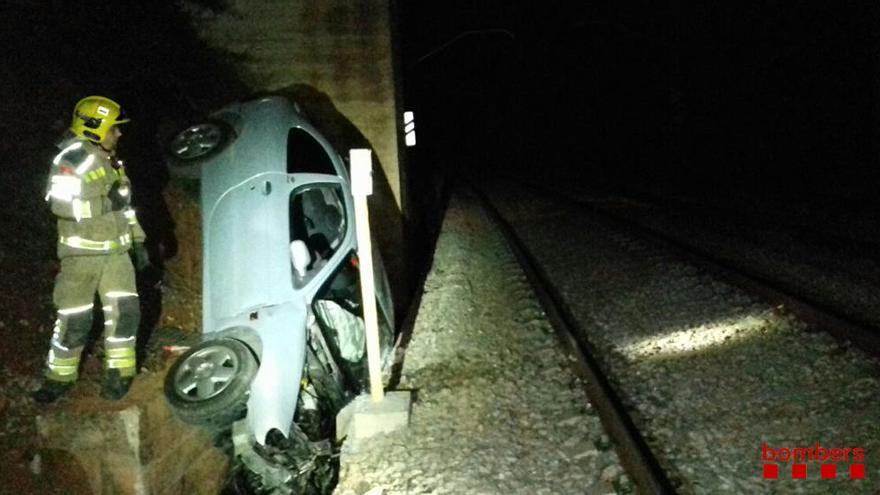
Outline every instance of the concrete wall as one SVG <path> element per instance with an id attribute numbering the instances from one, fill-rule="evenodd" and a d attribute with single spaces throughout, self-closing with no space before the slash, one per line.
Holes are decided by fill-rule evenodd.
<path id="1" fill-rule="evenodd" d="M 342 155 L 346 156 L 350 148 L 367 147 L 373 150 L 375 187 L 370 203 L 374 234 L 383 253 L 398 303 L 409 290 L 403 232 L 405 205 L 405 183 L 399 158 L 398 114 L 392 43 L 393 18 L 391 0 L 230 0 L 222 11 L 212 11 L 191 3 L 185 4 L 199 34 L 208 44 L 235 58 L 240 77 L 255 93 L 268 92 L 286 95 L 296 100 Z"/>

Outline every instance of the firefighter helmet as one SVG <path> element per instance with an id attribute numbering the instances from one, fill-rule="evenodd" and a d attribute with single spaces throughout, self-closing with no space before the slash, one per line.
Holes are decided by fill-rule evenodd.
<path id="1" fill-rule="evenodd" d="M 98 143 L 102 142 L 111 128 L 116 125 L 125 123 L 129 121 L 124 115 L 119 104 L 108 98 L 101 96 L 89 96 L 79 101 L 75 107 L 70 130 L 76 135 Z"/>

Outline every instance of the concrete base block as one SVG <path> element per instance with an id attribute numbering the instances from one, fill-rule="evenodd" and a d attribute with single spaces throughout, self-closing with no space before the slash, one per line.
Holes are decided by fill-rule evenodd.
<path id="1" fill-rule="evenodd" d="M 338 413 L 336 420 L 337 440 L 347 437 L 350 440 L 358 440 L 370 437 L 377 434 L 386 433 L 407 427 L 409 423 L 411 406 L 411 395 L 409 391 L 392 391 L 386 392 L 383 402 L 373 402 L 369 394 L 360 395 Z"/>

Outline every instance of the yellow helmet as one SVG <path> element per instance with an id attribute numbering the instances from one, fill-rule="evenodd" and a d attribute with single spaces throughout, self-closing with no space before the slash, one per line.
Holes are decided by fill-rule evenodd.
<path id="1" fill-rule="evenodd" d="M 102 142 L 112 126 L 130 121 L 122 113 L 120 105 L 111 99 L 101 96 L 89 96 L 81 100 L 76 104 L 70 129 L 76 135 L 98 143 Z"/>

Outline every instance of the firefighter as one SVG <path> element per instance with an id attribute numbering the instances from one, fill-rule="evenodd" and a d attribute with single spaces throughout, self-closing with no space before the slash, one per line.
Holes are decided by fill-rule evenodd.
<path id="1" fill-rule="evenodd" d="M 37 402 L 48 403 L 59 399 L 73 386 L 77 378 L 81 355 L 92 325 L 96 292 L 103 315 L 105 360 L 102 397 L 112 400 L 119 400 L 127 393 L 136 372 L 135 346 L 140 317 L 139 301 L 135 281 L 135 266 L 139 271 L 149 266 L 149 258 L 144 246 L 145 235 L 131 205 L 131 185 L 121 161 L 116 158 L 116 147 L 121 134 L 120 125 L 129 121 L 123 117 L 120 105 L 107 97 L 91 96 L 78 101 L 69 131 L 59 145 L 60 151 L 52 161 L 46 197 L 57 220 L 58 235 L 57 252 L 61 269 L 56 279 L 53 295 L 57 316 L 46 362 L 47 367 L 43 384 L 32 396 Z"/>

